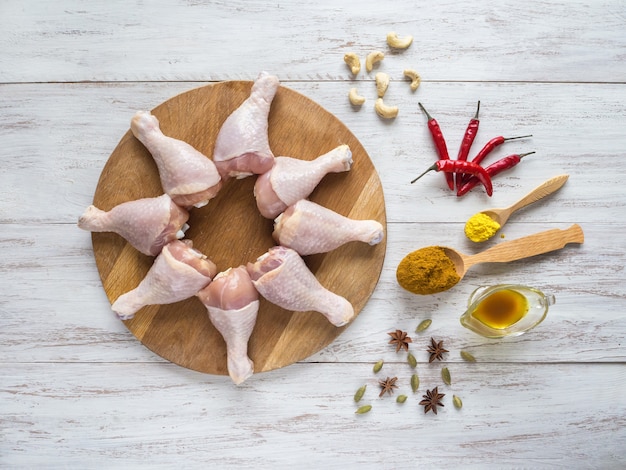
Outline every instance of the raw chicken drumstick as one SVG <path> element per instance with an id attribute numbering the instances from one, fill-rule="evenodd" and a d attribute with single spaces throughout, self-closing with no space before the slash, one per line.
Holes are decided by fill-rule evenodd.
<path id="1" fill-rule="evenodd" d="M 227 366 L 229 375 L 235 384 L 239 385 L 253 374 L 254 366 L 248 355 L 248 342 L 256 322 L 259 305 L 258 295 L 244 266 L 239 266 L 218 274 L 211 283 L 199 292 L 197 296 L 207 308 L 208 314 L 212 323 L 224 338 L 227 348 Z"/>
<path id="2" fill-rule="evenodd" d="M 269 170 L 274 162 L 274 156 L 269 146 L 268 129 L 268 120 L 271 104 L 279 86 L 278 78 L 262 71 L 252 86 L 251 94 L 234 112 L 229 115 L 223 124 L 217 136 L 214 150 L 213 159 L 224 181 L 230 177 L 242 178 L 255 174 L 262 174 Z"/>
<path id="3" fill-rule="evenodd" d="M 321 313 L 334 325 L 339 327 L 348 323 L 354 316 L 354 309 L 348 300 L 328 290 L 322 286 L 297 252 L 287 247 L 277 246 L 271 248 L 254 263 L 247 263 L 247 269 L 255 287 L 264 298 L 278 306 L 293 311 L 316 311 Z"/>
<path id="4" fill-rule="evenodd" d="M 383 226 L 375 220 L 357 220 L 351 219 L 313 202 L 303 199 L 288 208 L 275 219 L 273 237 L 279 244 L 293 249 L 303 256 L 318 253 L 325 253 L 351 241 L 359 241 L 374 245 L 382 241 L 384 234 Z"/>
<path id="5" fill-rule="evenodd" d="M 260 176 L 255 183 L 254 193 L 259 211 L 264 217 L 273 219 L 291 205 L 309 196 L 327 173 L 337 173 L 350 170 L 352 163 L 352 153 L 347 145 L 340 145 L 329 152 L 309 161 L 283 156 L 276 157 L 272 169 Z"/>
<path id="6" fill-rule="evenodd" d="M 156 259 L 145 277 L 136 288 L 120 296 L 112 305 L 112 310 L 123 320 L 131 319 L 138 310 L 147 305 L 159 305 L 168 304 L 183 300 L 193 296 L 209 284 L 217 272 L 216 265 L 200 252 L 192 248 L 191 240 L 175 240 L 166 245 Z"/>
<path id="7" fill-rule="evenodd" d="M 184 209 L 175 204 L 168 195 L 164 195 L 153 198 L 145 198 L 122 203 L 107 212 L 90 205 L 78 220 L 78 228 L 93 232 L 115 232 L 127 240 L 131 245 L 144 254 L 152 256 L 158 255 L 166 244 L 173 240 L 183 238 L 184 232 L 188 227 L 186 223 L 190 214 Z"/>
<path id="8" fill-rule="evenodd" d="M 166 136 L 161 132 L 158 119 L 147 111 L 138 111 L 131 120 L 131 130 L 134 135 L 149 150 L 157 165 L 163 190 L 169 195 L 175 203 L 186 208 L 195 207 L 201 207 L 207 204 L 209 200 L 216 196 L 221 187 L 221 178 L 213 161 L 186 142 Z"/>

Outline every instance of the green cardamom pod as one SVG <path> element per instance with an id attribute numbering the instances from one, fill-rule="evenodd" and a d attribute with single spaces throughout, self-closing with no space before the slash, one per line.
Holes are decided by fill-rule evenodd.
<path id="1" fill-rule="evenodd" d="M 407 400 L 407 396 L 405 395 L 400 395 L 396 398 L 396 402 L 399 403 L 403 403 Z"/>
<path id="2" fill-rule="evenodd" d="M 453 396 L 453 404 L 455 407 L 455 408 L 459 409 L 463 407 L 462 401 L 458 396 L 454 395 Z"/>
<path id="3" fill-rule="evenodd" d="M 415 368 L 417 365 L 417 361 L 415 357 L 410 353 L 408 353 L 407 360 L 407 361 L 411 368 Z"/>
<path id="4" fill-rule="evenodd" d="M 371 410 L 372 406 L 373 405 L 364 405 L 360 407 L 354 412 L 357 414 L 363 414 L 367 413 Z"/>
<path id="5" fill-rule="evenodd" d="M 461 358 L 466 361 L 469 362 L 476 362 L 476 360 L 474 356 L 470 353 L 466 351 L 462 350 L 460 353 Z"/>
<path id="6" fill-rule="evenodd" d="M 442 380 L 448 385 L 452 384 L 451 383 L 451 376 L 448 368 L 447 367 L 443 367 L 441 371 Z"/>
<path id="7" fill-rule="evenodd" d="M 431 325 L 432 321 L 431 319 L 427 319 L 420 322 L 415 331 L 417 333 L 421 332 L 425 330 Z"/>
<path id="8" fill-rule="evenodd" d="M 362 398 L 366 390 L 367 385 L 363 385 L 363 386 L 359 388 L 356 392 L 354 396 L 354 400 L 355 402 L 359 402 Z"/>
<path id="9" fill-rule="evenodd" d="M 415 392 L 418 390 L 419 386 L 419 378 L 417 374 L 413 374 L 410 380 L 412 391 Z"/>
<path id="10" fill-rule="evenodd" d="M 379 360 L 378 363 L 377 361 L 373 367 L 373 372 L 376 373 L 377 373 L 382 369 L 384 362 L 383 360 Z"/>

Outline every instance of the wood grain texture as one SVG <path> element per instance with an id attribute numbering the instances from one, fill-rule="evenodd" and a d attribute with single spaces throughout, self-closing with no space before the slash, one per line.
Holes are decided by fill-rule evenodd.
<path id="1" fill-rule="evenodd" d="M 0 69 L 0 82 L 92 81 L 202 81 L 253 80 L 260 69 L 276 73 L 281 80 L 323 81 L 352 79 L 342 57 L 346 52 L 356 52 L 363 60 L 370 51 L 381 50 L 388 54 L 380 69 L 402 81 L 402 66 L 393 66 L 393 57 L 402 57 L 428 81 L 471 81 L 624 82 L 626 78 L 623 62 L 626 40 L 623 33 L 624 7 L 622 0 L 604 0 L 600 2 L 531 0 L 523 3 L 511 1 L 413 3 L 400 0 L 381 2 L 349 0 L 339 3 L 331 0 L 303 3 L 292 0 L 271 3 L 261 0 L 234 0 L 226 2 L 183 0 L 155 0 L 150 2 L 117 0 L 87 7 L 79 0 L 50 3 L 45 0 L 4 0 L 0 6 L 0 47 L 7 66 Z M 387 33 L 393 30 L 416 37 L 413 45 L 405 51 L 390 50 L 385 41 Z M 358 80 L 368 77 L 363 67 Z"/>
<path id="2" fill-rule="evenodd" d="M 340 145 L 349 145 L 354 163 L 349 172 L 326 175 L 310 196 L 310 200 L 353 219 L 374 219 L 386 226 L 384 198 L 380 180 L 366 151 L 350 131 L 331 114 L 301 94 L 281 86 L 274 98 L 268 119 L 270 147 L 276 156 L 286 156 L 310 161 Z M 231 179 L 225 182 L 217 197 L 202 209 L 191 209 L 186 236 L 193 241 L 193 246 L 216 264 L 219 272 L 254 261 L 276 243 L 272 237 L 273 221 L 260 216 L 253 194 L 255 178 Z M 157 354 L 179 365 L 207 373 L 226 374 L 226 346 L 219 333 L 210 322 L 205 308 L 197 298 L 191 298 L 183 302 L 142 308 L 126 325 L 141 342 Z M 248 351 L 257 372 L 275 369 L 306 358 L 334 340 L 346 327 L 337 328 L 316 312 L 290 312 L 262 299 Z M 164 134 L 186 142 L 210 158 L 220 129 L 226 118 L 248 98 L 253 82 L 229 81 L 197 88 L 171 98 L 153 110 Z M 379 278 L 385 253 L 386 239 L 375 246 L 354 242 L 327 253 L 304 257 L 305 261 L 320 283 L 348 300 L 358 315 L 371 295 Z M 157 166 L 147 150 L 128 130 L 104 166 L 94 197 L 94 205 L 107 211 L 123 202 L 161 195 L 162 191 Z M 139 253 L 116 234 L 93 233 L 94 253 L 104 288 L 111 302 L 138 285 L 152 265 L 152 258 Z"/>
<path id="3" fill-rule="evenodd" d="M 626 10 L 623 0 L 432 2 L 353 0 L 342 2 L 157 0 L 153 1 L 7 0 L 0 2 L 0 447 L 1 468 L 199 468 L 231 466 L 237 468 L 482 468 L 621 469 L 626 461 L 625 411 L 626 265 L 625 209 L 626 87 Z M 199 373 L 170 363 L 149 350 L 112 314 L 95 262 L 90 234 L 75 228 L 79 215 L 92 202 L 100 174 L 136 109 L 150 109 L 179 94 L 213 82 L 254 79 L 262 69 L 278 74 L 284 86 L 304 95 L 338 118 L 364 147 L 380 177 L 385 196 L 387 251 L 376 288 L 356 320 L 324 349 L 287 367 L 255 375 L 238 388 L 225 376 Z M 487 263 L 474 266 L 454 289 L 431 296 L 414 296 L 397 286 L 394 269 L 405 254 L 423 246 L 446 245 L 468 254 L 543 230 L 565 229 L 576 222 L 584 229 L 585 243 L 511 263 Z M 458 200 L 434 173 L 411 186 L 408 182 L 432 163 L 435 154 L 418 100 L 438 118 L 453 156 L 479 98 L 481 123 L 472 154 L 493 136 L 534 135 L 498 149 L 489 162 L 513 152 L 538 152 L 495 180 L 492 199 L 475 190 Z M 521 282 L 557 295 L 544 323 L 520 338 L 488 341 L 459 325 L 470 293 L 480 285 Z M 453 375 L 440 414 L 426 416 L 412 393 L 404 405 L 377 397 L 373 362 L 384 358 L 383 374 L 396 375 L 405 394 L 409 372 L 405 357 L 387 344 L 387 333 L 398 328 L 409 331 L 423 389 L 437 385 L 444 363 Z M 567 184 L 556 193 L 513 214 L 499 236 L 478 247 L 465 238 L 462 226 L 478 210 L 510 205 L 551 176 L 570 174 Z M 385 122 L 374 113 L 374 74 L 380 70 L 392 78 L 384 101 L 400 107 L 398 118 Z M 353 50 L 362 58 L 375 49 L 387 55 L 373 72 L 350 76 L 342 55 Z M 424 345 L 432 337 L 443 340 L 450 352 L 443 363 L 429 364 Z M 364 383 L 374 408 L 367 416 L 354 416 L 353 393 Z M 392 52 L 383 41 L 391 30 L 416 37 L 411 48 Z M 412 94 L 401 70 L 418 69 L 423 84 Z M 362 108 L 352 108 L 346 96 L 353 85 L 368 99 Z M 463 348 L 476 356 L 477 364 L 464 363 L 458 354 Z M 434 321 L 426 333 L 412 333 L 425 317 Z M 464 399 L 461 411 L 450 406 L 451 393 Z"/>
<path id="4" fill-rule="evenodd" d="M 460 277 L 464 276 L 471 266 L 481 263 L 504 263 L 540 255 L 564 248 L 568 244 L 573 243 L 580 244 L 584 243 L 584 234 L 581 227 L 576 223 L 566 229 L 553 229 L 536 233 L 512 240 L 506 241 L 478 253 L 469 256 L 449 247 L 445 248 L 446 254 L 454 262 Z"/>
<path id="5" fill-rule="evenodd" d="M 3 413 L 0 430 L 7 453 L 0 454 L 0 462 L 7 466 L 57 466 L 95 468 L 104 466 L 163 467 L 183 466 L 197 468 L 226 465 L 237 468 L 332 468 L 414 468 L 416 464 L 440 468 L 528 468 L 620 468 L 626 443 L 625 395 L 620 391 L 626 376 L 623 365 L 545 364 L 535 366 L 502 364 L 447 364 L 453 380 L 450 386 L 441 385 L 440 370 L 445 363 L 417 366 L 421 384 L 415 395 L 408 386 L 412 370 L 402 361 L 387 363 L 380 373 L 398 375 L 398 392 L 410 397 L 402 406 L 389 396 L 378 398 L 377 378 L 372 371 L 372 364 L 300 364 L 258 376 L 256 381 L 237 388 L 226 378 L 197 373 L 169 364 L 92 364 L 88 369 L 78 364 L 60 364 L 53 368 L 46 364 L 3 364 L 0 368 L 3 378 L 0 399 L 13 405 Z M 425 391 L 437 385 L 445 396 L 438 415 L 425 414 L 418 403 Z M 368 385 L 362 402 L 374 406 L 368 415 L 355 416 L 354 392 L 362 385 Z M 454 393 L 463 399 L 463 408 L 457 411 L 450 402 Z M 576 408 L 579 395 L 588 398 L 584 407 Z M 39 377 L 39 381 L 26 383 L 23 376 Z M 102 378 L 117 377 L 116 382 Z"/>

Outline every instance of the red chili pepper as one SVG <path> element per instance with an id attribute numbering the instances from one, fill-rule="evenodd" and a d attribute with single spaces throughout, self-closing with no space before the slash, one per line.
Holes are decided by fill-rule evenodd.
<path id="1" fill-rule="evenodd" d="M 506 138 L 502 136 L 495 137 L 485 144 L 485 145 L 472 160 L 474 163 L 481 164 L 485 157 L 490 153 L 497 147 L 507 141 L 525 138 L 532 137 L 532 135 L 525 135 L 523 136 L 510 137 Z"/>
<path id="2" fill-rule="evenodd" d="M 475 138 L 477 134 L 479 126 L 479 118 L 478 120 L 480 105 L 480 101 L 478 101 L 476 112 L 475 116 L 470 120 L 467 127 L 462 141 L 459 150 L 457 158 L 458 161 L 466 161 L 469 154 L 470 149 Z M 457 190 L 461 184 L 462 175 L 456 173 L 455 179 Z"/>
<path id="3" fill-rule="evenodd" d="M 437 150 L 438 154 L 440 160 L 449 160 L 449 156 L 444 136 L 438 123 L 428 112 L 421 103 L 417 103 L 428 118 L 428 127 Z M 445 175 L 447 183 L 450 189 L 454 191 L 454 178 L 452 174 L 446 172 Z"/>
<path id="4" fill-rule="evenodd" d="M 500 173 L 517 165 L 523 157 L 535 153 L 534 151 L 522 154 L 516 154 L 510 155 L 499 160 L 486 167 L 485 170 L 491 179 Z M 478 183 L 483 182 L 474 176 L 471 176 L 467 182 L 463 183 L 456 193 L 458 197 L 462 196 L 475 187 Z"/>
<path id="5" fill-rule="evenodd" d="M 419 179 L 428 172 L 434 170 L 438 172 L 442 171 L 450 174 L 455 173 L 463 173 L 473 175 L 478 181 L 482 183 L 485 188 L 487 195 L 491 196 L 493 191 L 491 177 L 483 167 L 472 162 L 466 161 L 456 161 L 447 159 L 449 160 L 439 160 L 411 182 L 411 184 Z"/>
<path id="6" fill-rule="evenodd" d="M 492 139 L 485 144 L 485 145 L 471 161 L 480 165 L 485 158 L 497 147 L 510 140 L 513 140 L 525 138 L 532 137 L 532 135 L 523 135 L 525 136 L 507 137 L 499 136 Z M 464 175 L 461 179 L 460 185 L 457 181 L 457 192 L 461 186 L 468 182 L 470 175 Z"/>

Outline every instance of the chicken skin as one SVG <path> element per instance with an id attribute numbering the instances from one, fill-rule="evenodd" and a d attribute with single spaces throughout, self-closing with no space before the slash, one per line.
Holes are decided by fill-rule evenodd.
<path id="1" fill-rule="evenodd" d="M 274 156 L 269 146 L 268 129 L 268 118 L 272 102 L 279 86 L 278 78 L 262 71 L 252 86 L 251 94 L 234 112 L 229 115 L 223 124 L 217 136 L 213 155 L 213 159 L 224 181 L 230 177 L 242 178 L 255 174 L 262 174 L 269 170 L 274 162 Z"/>
<path id="2" fill-rule="evenodd" d="M 227 367 L 229 375 L 235 384 L 239 385 L 253 374 L 254 366 L 252 361 L 248 356 L 248 342 L 255 325 L 259 306 L 259 295 L 252 282 L 245 267 L 239 266 L 220 273 L 213 280 L 210 284 L 200 291 L 197 295 L 207 309 L 210 320 L 225 340 L 227 348 Z"/>
<path id="3" fill-rule="evenodd" d="M 103 211 L 92 205 L 88 207 L 80 217 L 78 223 L 79 228 L 93 232 L 115 232 L 127 240 L 131 245 L 144 254 L 151 256 L 157 256 L 166 244 L 174 240 L 183 238 L 185 231 L 188 227 L 186 223 L 190 214 L 184 209 L 175 204 L 168 195 L 164 195 L 153 198 L 145 198 L 120 204 L 109 211 Z"/>
<path id="4" fill-rule="evenodd" d="M 277 246 L 271 248 L 254 263 L 247 263 L 247 270 L 255 287 L 264 298 L 278 306 L 293 311 L 316 311 L 321 313 L 334 325 L 339 327 L 348 323 L 354 316 L 354 308 L 347 299 L 332 292 L 322 286 L 297 252 L 287 247 Z"/>
<path id="5" fill-rule="evenodd" d="M 357 220 L 351 219 L 313 202 L 306 200 L 301 200 L 289 207 L 275 219 L 273 237 L 281 245 L 294 249 L 302 256 L 319 253 L 325 253 L 351 241 L 359 241 L 374 245 L 382 241 L 384 234 L 383 226 L 375 220 Z"/>
<path id="6" fill-rule="evenodd" d="M 131 130 L 134 135 L 150 152 L 157 165 L 163 190 L 170 196 L 175 203 L 185 208 L 196 207 L 201 207 L 207 204 L 210 199 L 214 198 L 220 189 L 222 184 L 220 175 L 213 161 L 186 142 L 164 135 L 160 129 L 158 119 L 149 112 L 145 111 L 138 111 L 131 120 Z"/>
<path id="7" fill-rule="evenodd" d="M 350 170 L 352 163 L 352 153 L 347 145 L 341 145 L 313 160 L 304 160 L 283 156 L 276 157 L 272 169 L 260 176 L 255 183 L 254 193 L 259 211 L 266 218 L 273 219 L 289 206 L 294 204 L 301 199 L 307 198 L 313 191 L 327 173 L 337 173 Z"/>
<path id="8" fill-rule="evenodd" d="M 217 272 L 216 265 L 200 252 L 192 248 L 191 240 L 175 240 L 164 246 L 161 252 L 156 258 L 152 266 L 145 277 L 136 288 L 120 296 L 112 305 L 112 309 L 123 321 L 133 318 L 136 312 L 146 305 L 158 305 L 169 304 L 192 297 L 209 284 Z"/>

